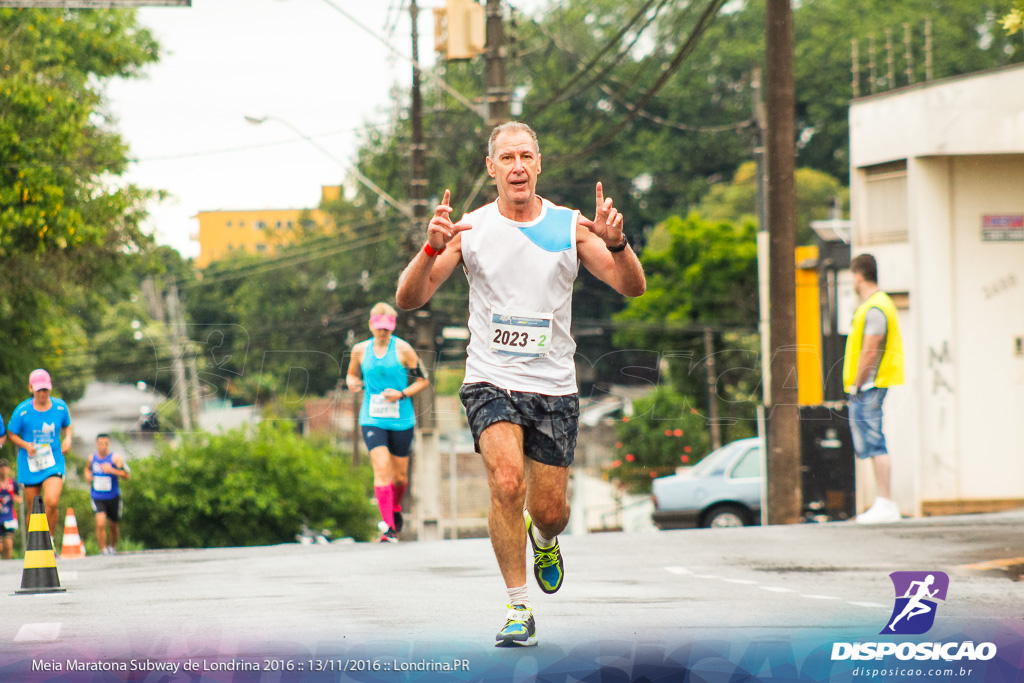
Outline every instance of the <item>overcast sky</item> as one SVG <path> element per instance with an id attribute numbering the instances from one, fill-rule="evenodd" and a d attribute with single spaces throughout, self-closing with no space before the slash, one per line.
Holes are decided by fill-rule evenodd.
<path id="1" fill-rule="evenodd" d="M 389 93 L 395 82 L 406 89 L 411 81 L 411 65 L 324 0 L 193 0 L 192 7 L 140 8 L 139 21 L 154 33 L 164 49 L 160 62 L 148 68 L 145 78 L 111 83 L 107 90 L 109 105 L 137 163 L 132 164 L 126 178 L 143 187 L 167 190 L 172 197 L 152 208 L 151 226 L 160 243 L 171 245 L 187 257 L 198 255 L 198 244 L 189 238 L 198 231 L 197 212 L 220 209 L 309 208 L 318 205 L 321 185 L 339 184 L 346 169 L 274 119 L 257 126 L 246 122 L 245 116 L 282 118 L 346 163 L 352 161 L 358 140 L 354 133 L 368 123 L 385 124 L 394 105 Z M 410 22 L 405 0 L 329 0 L 379 36 L 391 42 L 403 56 L 410 56 Z M 432 7 L 443 6 L 443 0 L 420 0 L 420 59 L 425 65 L 434 63 Z M 541 4 L 540 0 L 522 0 L 515 5 L 526 11 Z"/>

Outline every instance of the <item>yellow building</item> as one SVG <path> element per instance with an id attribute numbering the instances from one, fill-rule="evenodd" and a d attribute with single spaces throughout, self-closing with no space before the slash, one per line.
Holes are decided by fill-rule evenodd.
<path id="1" fill-rule="evenodd" d="M 202 269 L 214 261 L 239 252 L 273 254 L 278 247 L 292 243 L 305 231 L 321 231 L 333 225 L 328 215 L 318 209 L 264 209 L 260 210 L 227 210 L 201 211 L 195 217 L 199 222 L 199 230 L 195 237 L 201 246 L 197 266 Z M 340 196 L 341 186 L 322 186 L 322 202 L 334 201 Z M 303 215 L 307 216 L 307 225 L 302 225 Z"/>

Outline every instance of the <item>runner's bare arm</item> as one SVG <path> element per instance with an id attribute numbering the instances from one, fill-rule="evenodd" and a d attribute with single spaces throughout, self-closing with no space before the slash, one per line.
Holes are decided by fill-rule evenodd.
<path id="1" fill-rule="evenodd" d="M 596 208 L 594 221 L 581 215 L 576 227 L 577 252 L 582 263 L 590 272 L 622 295 L 632 297 L 640 296 L 646 289 L 646 282 L 642 266 L 628 243 L 623 250 L 612 253 L 609 249 L 617 247 L 623 243 L 623 216 L 615 209 L 611 198 L 604 198 L 602 185 L 599 181 L 596 185 Z"/>
<path id="2" fill-rule="evenodd" d="M 126 479 L 130 478 L 130 470 L 126 465 L 123 457 L 115 455 L 113 461 L 115 469 L 114 474 L 120 478 Z"/>
<path id="3" fill-rule="evenodd" d="M 361 364 L 366 342 L 360 342 L 353 347 L 349 364 L 346 376 L 346 384 L 349 390 L 355 392 L 362 390 L 363 386 L 363 382 L 361 374 Z"/>
<path id="4" fill-rule="evenodd" d="M 452 208 L 449 204 L 451 191 L 446 190 L 441 204 L 436 207 L 434 215 L 429 223 L 427 243 L 433 251 L 442 253 L 432 256 L 428 255 L 424 249 L 420 249 L 400 276 L 396 293 L 396 301 L 399 307 L 405 310 L 411 310 L 423 306 L 462 261 L 461 252 L 461 232 L 473 228 L 470 224 L 462 222 L 452 224 L 450 217 Z"/>
<path id="5" fill-rule="evenodd" d="M 84 477 L 87 482 L 92 482 L 93 478 L 92 465 L 93 457 L 94 456 L 90 455 L 87 461 L 87 465 L 85 469 Z"/>
<path id="6" fill-rule="evenodd" d="M 72 444 L 72 426 L 69 425 L 61 429 L 61 450 L 62 454 L 66 454 L 70 451 Z"/>
<path id="7" fill-rule="evenodd" d="M 864 334 L 862 348 L 859 360 L 857 373 L 855 377 L 855 385 L 859 387 L 867 382 L 867 378 L 877 367 L 881 360 L 882 345 L 885 339 L 885 335 L 874 335 Z"/>
<path id="8" fill-rule="evenodd" d="M 13 432 L 8 432 L 12 442 L 18 447 L 25 450 L 30 455 L 35 455 L 35 443 L 26 442 L 18 435 Z"/>

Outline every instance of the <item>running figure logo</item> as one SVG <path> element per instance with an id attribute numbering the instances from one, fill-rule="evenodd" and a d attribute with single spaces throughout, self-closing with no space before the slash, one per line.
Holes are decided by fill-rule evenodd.
<path id="1" fill-rule="evenodd" d="M 937 606 L 936 600 L 945 601 L 949 584 L 949 578 L 944 572 L 936 571 L 920 572 L 900 571 L 889 574 L 894 586 L 896 596 L 894 608 L 886 626 L 880 633 L 887 634 L 917 635 L 926 633 L 933 625 Z"/>

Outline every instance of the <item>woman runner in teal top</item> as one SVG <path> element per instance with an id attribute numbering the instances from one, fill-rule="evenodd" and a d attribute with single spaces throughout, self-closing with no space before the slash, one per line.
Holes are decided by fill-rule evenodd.
<path id="1" fill-rule="evenodd" d="M 359 421 L 374 471 L 374 490 L 385 528 L 380 542 L 395 542 L 402 527 L 401 502 L 407 483 L 409 456 L 416 419 L 410 397 L 428 386 L 414 349 L 407 342 L 393 335 L 397 317 L 395 310 L 386 303 L 378 303 L 371 310 L 369 327 L 374 337 L 356 345 L 353 349 L 346 379 L 350 391 L 364 391 Z"/>

